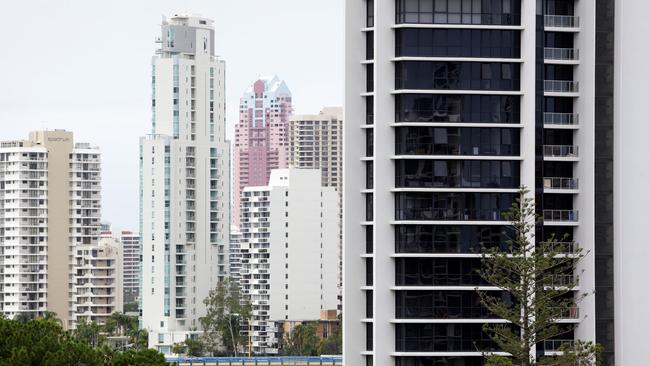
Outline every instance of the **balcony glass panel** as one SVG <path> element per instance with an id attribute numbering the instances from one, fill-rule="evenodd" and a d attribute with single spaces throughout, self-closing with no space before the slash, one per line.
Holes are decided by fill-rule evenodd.
<path id="1" fill-rule="evenodd" d="M 396 104 L 396 122 L 435 122 L 502 123 L 520 123 L 520 96 L 480 95 L 444 95 L 422 94 L 400 94 L 395 96 Z"/>
<path id="2" fill-rule="evenodd" d="M 482 324 L 395 324 L 396 337 L 396 352 L 472 352 L 490 350 L 496 349 L 496 345 L 482 329 Z"/>
<path id="3" fill-rule="evenodd" d="M 482 319 L 497 318 L 481 305 L 480 299 L 477 293 L 473 291 L 432 291 L 409 290 L 407 291 L 396 291 L 396 319 Z M 494 292 L 493 297 L 497 298 L 504 304 L 514 305 L 512 298 L 507 292 Z"/>
<path id="4" fill-rule="evenodd" d="M 443 220 L 460 221 L 499 221 L 503 220 L 502 214 L 510 208 L 515 196 L 511 193 L 475 193 L 407 192 L 400 192 L 395 194 L 396 220 L 435 221 Z"/>
<path id="5" fill-rule="evenodd" d="M 493 58 L 520 58 L 520 30 L 484 30 L 462 29 L 396 29 L 396 57 L 470 57 Z"/>
<path id="6" fill-rule="evenodd" d="M 480 276 L 476 270 L 481 268 L 481 262 L 480 258 L 395 258 L 395 265 L 396 277 L 395 282 L 396 286 L 481 286 L 488 285 Z"/>
<path id="7" fill-rule="evenodd" d="M 519 145 L 520 139 L 519 129 L 507 128 L 467 128 L 445 127 L 425 127 L 410 126 L 396 128 L 396 144 L 395 151 L 397 155 L 439 155 L 490 156 L 518 156 L 520 151 Z"/>
<path id="8" fill-rule="evenodd" d="M 397 0 L 396 5 L 396 24 L 406 23 L 411 24 L 463 24 L 486 25 L 520 25 L 521 0 Z"/>
<path id="9" fill-rule="evenodd" d="M 508 242 L 513 234 L 512 228 L 506 226 L 470 225 L 396 225 L 395 253 L 479 253 L 482 247 L 490 248 L 499 247 L 505 250 Z"/>
<path id="10" fill-rule="evenodd" d="M 458 160 L 396 160 L 396 188 L 516 188 L 520 187 L 519 170 L 519 162 L 514 161 Z"/>
<path id="11" fill-rule="evenodd" d="M 519 64 L 511 63 L 484 63 L 447 61 L 449 62 L 431 62 L 405 61 L 396 64 L 396 89 L 445 90 L 500 90 L 515 91 L 520 89 L 520 69 Z"/>

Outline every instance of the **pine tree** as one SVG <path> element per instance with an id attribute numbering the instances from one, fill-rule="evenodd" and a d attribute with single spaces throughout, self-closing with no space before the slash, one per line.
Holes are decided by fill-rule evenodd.
<path id="1" fill-rule="evenodd" d="M 482 305 L 495 317 L 507 320 L 505 324 L 485 324 L 483 329 L 500 350 L 511 355 L 508 359 L 492 355 L 488 359 L 487 365 L 514 364 L 518 366 L 552 365 L 558 364 L 553 357 L 536 360 L 536 346 L 571 332 L 575 327 L 574 323 L 558 325 L 558 319 L 578 319 L 578 304 L 589 294 L 576 292 L 579 282 L 577 264 L 585 257 L 585 253 L 572 242 L 567 242 L 567 236 L 559 239 L 553 235 L 542 240 L 535 240 L 536 225 L 543 223 L 536 214 L 534 200 L 529 198 L 527 189 L 522 187 L 517 198 L 510 209 L 504 215 L 504 219 L 511 222 L 512 229 L 506 248 L 483 248 L 479 273 L 483 280 L 509 294 L 512 301 L 509 303 L 503 302 L 501 297 L 494 296 L 495 291 L 478 291 Z M 568 355 L 573 347 L 571 341 L 564 344 L 560 342 Z M 597 349 L 592 345 L 587 351 L 593 354 Z"/>

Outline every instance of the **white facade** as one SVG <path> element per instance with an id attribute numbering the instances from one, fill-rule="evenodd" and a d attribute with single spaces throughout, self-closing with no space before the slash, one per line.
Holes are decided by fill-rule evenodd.
<path id="1" fill-rule="evenodd" d="M 75 323 L 82 321 L 104 324 L 111 314 L 118 312 L 123 312 L 122 273 L 122 262 L 121 243 L 116 238 L 101 238 L 95 246 L 76 246 L 74 257 L 75 280 L 73 301 Z"/>
<path id="2" fill-rule="evenodd" d="M 321 186 L 321 174 L 319 170 L 283 169 L 272 171 L 268 187 L 245 187 L 242 197 L 241 214 L 242 292 L 253 304 L 252 337 L 253 352 L 257 354 L 276 354 L 278 350 L 277 328 L 274 322 L 289 320 L 298 321 L 319 319 L 321 309 L 336 309 L 337 303 L 337 195 L 334 188 Z"/>
<path id="3" fill-rule="evenodd" d="M 230 280 L 240 289 L 241 270 L 242 266 L 241 259 L 241 242 L 242 234 L 237 227 L 231 225 L 230 229 L 229 268 Z"/>
<path id="4" fill-rule="evenodd" d="M 343 122 L 342 118 L 343 110 L 339 107 L 326 107 L 318 115 L 295 115 L 290 117 L 289 124 L 288 143 L 289 167 L 303 169 L 319 169 L 321 173 L 321 184 L 325 187 L 334 187 L 338 195 L 339 213 L 338 218 L 339 236 L 339 295 L 341 295 L 342 287 L 342 222 L 343 154 Z"/>
<path id="5" fill-rule="evenodd" d="M 574 15 L 545 17 L 535 1 L 521 1 L 520 25 L 479 24 L 502 18 L 477 15 L 456 13 L 450 8 L 434 6 L 432 1 L 412 1 L 386 0 L 346 1 L 346 67 L 344 149 L 344 343 L 345 365 L 415 365 L 419 361 L 455 365 L 478 361 L 483 354 L 474 347 L 456 345 L 452 342 L 472 341 L 454 333 L 479 322 L 500 322 L 498 319 L 396 315 L 395 301 L 409 290 L 436 293 L 475 291 L 476 286 L 407 285 L 396 280 L 399 269 L 405 272 L 404 264 L 419 261 L 449 263 L 477 258 L 474 253 L 433 249 L 429 252 L 397 251 L 397 229 L 414 226 L 436 230 L 440 226 L 463 228 L 470 226 L 509 225 L 499 219 L 499 209 L 491 208 L 489 217 L 478 211 L 457 215 L 459 207 L 440 208 L 458 196 L 500 197 L 517 192 L 517 187 L 472 186 L 462 179 L 455 185 L 443 180 L 429 185 L 397 186 L 398 165 L 411 160 L 432 161 L 512 161 L 518 164 L 519 184 L 529 187 L 539 197 L 549 197 L 548 201 L 570 202 L 572 207 L 565 209 L 544 209 L 544 229 L 567 228 L 586 255 L 580 266 L 580 293 L 593 293 L 595 287 L 594 240 L 594 101 L 595 9 L 590 2 L 575 1 Z M 487 90 L 480 81 L 473 87 L 455 86 L 407 89 L 396 85 L 397 70 L 401 62 L 450 62 L 515 63 L 520 71 L 520 85 L 512 90 Z M 454 152 L 398 152 L 398 129 L 416 128 L 511 128 L 517 130 L 518 152 L 508 156 L 480 153 L 478 146 L 469 154 Z M 427 46 L 431 51 L 416 49 L 424 38 L 402 41 L 402 47 L 408 51 L 435 53 L 437 45 L 452 53 L 482 46 L 482 42 L 453 43 L 458 30 L 487 31 L 492 30 L 515 31 L 521 37 L 517 44 L 518 56 L 434 55 L 397 55 L 398 34 L 406 29 L 449 30 L 449 49 L 432 36 Z M 440 95 L 447 97 L 469 94 L 468 101 L 475 97 L 502 95 L 519 99 L 518 120 L 480 120 L 483 116 L 463 115 L 469 106 L 454 105 L 436 110 L 439 105 L 432 103 L 430 117 L 412 118 L 428 106 L 400 107 L 398 99 L 411 94 Z M 565 320 L 576 324 L 575 339 L 595 341 L 595 303 L 593 294 L 580 304 L 580 319 Z M 544 32 L 572 34 L 573 49 L 541 50 L 535 39 Z M 537 80 L 547 65 L 570 65 L 573 81 Z M 546 113 L 538 108 L 546 97 L 567 98 L 572 113 Z M 540 175 L 541 167 L 550 162 L 564 163 L 573 176 Z M 537 144 L 557 130 L 563 130 L 571 141 L 561 147 Z M 446 197 L 430 200 L 430 207 L 417 206 L 399 198 L 409 196 Z M 431 336 L 404 334 L 420 325 L 429 329 Z M 552 355 L 557 344 L 551 342 L 539 351 Z M 398 17 L 396 3 L 405 3 L 405 12 Z M 436 133 L 431 142 L 448 143 Z M 432 182 L 439 172 L 434 170 L 427 178 Z M 448 1 L 455 6 L 461 7 L 461 1 Z M 490 73 L 478 71 L 485 80 Z M 476 177 L 492 176 L 481 171 Z M 406 330 L 400 337 L 398 328 Z M 433 331 L 444 330 L 445 336 Z M 416 81 L 428 82 L 422 77 Z"/>
<path id="6" fill-rule="evenodd" d="M 193 333 L 201 332 L 199 318 L 205 314 L 204 300 L 213 288 L 228 275 L 228 248 L 230 211 L 229 196 L 229 146 L 224 136 L 225 122 L 225 63 L 214 56 L 214 32 L 211 20 L 198 17 L 176 16 L 162 23 L 161 48 L 152 59 L 152 134 L 141 139 L 140 151 L 141 167 L 141 213 L 142 256 L 140 296 L 141 306 L 141 326 L 149 332 L 149 346 L 168 354 L 173 344 L 183 341 Z"/>
<path id="7" fill-rule="evenodd" d="M 99 236 L 101 209 L 101 171 L 99 150 L 86 144 L 74 143 L 72 132 L 56 130 L 31 132 L 29 140 L 3 142 L 0 148 L 0 312 L 11 318 L 20 313 L 25 313 L 31 316 L 39 316 L 48 311 L 56 313 L 66 327 L 73 328 L 77 310 L 75 303 L 78 286 L 74 255 L 77 251 L 96 247 Z"/>
<path id="8" fill-rule="evenodd" d="M 650 25 L 645 16 L 650 10 L 650 2 L 641 1 L 617 0 L 615 9 L 614 84 L 614 193 L 613 197 L 614 211 L 614 293 L 616 365 L 642 365 L 647 363 L 647 338 L 650 316 L 647 309 L 650 302 L 650 294 L 647 290 L 650 276 L 650 249 L 647 230 L 650 201 L 649 187 L 650 167 L 647 156 L 650 127 L 645 108 L 648 102 L 647 88 L 650 81 L 650 75 L 646 61 L 650 55 L 646 46 Z"/>
<path id="9" fill-rule="evenodd" d="M 135 302 L 138 300 L 139 294 L 139 288 L 140 262 L 139 258 L 141 249 L 140 248 L 140 235 L 124 229 L 120 234 L 119 240 L 121 244 L 122 252 L 122 265 L 123 287 L 123 299 L 125 304 Z"/>

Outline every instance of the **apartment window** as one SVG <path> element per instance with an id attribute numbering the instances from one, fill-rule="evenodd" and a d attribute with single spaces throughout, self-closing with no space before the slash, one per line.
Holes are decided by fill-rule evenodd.
<path id="1" fill-rule="evenodd" d="M 398 0 L 396 4 L 396 23 L 435 24 L 472 24 L 495 25 L 520 25 L 520 0 Z"/>
<path id="2" fill-rule="evenodd" d="M 366 13 L 367 17 L 366 26 L 369 27 L 374 27 L 374 0 L 367 0 L 366 5 Z"/>

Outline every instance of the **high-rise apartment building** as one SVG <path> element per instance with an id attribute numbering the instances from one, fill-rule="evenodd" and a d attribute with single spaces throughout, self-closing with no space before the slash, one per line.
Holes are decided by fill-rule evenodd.
<path id="1" fill-rule="evenodd" d="M 342 108 L 325 108 L 317 115 L 294 115 L 289 118 L 288 139 L 288 167 L 303 169 L 317 169 L 321 171 L 322 183 L 323 187 L 335 187 L 338 193 L 342 195 L 342 146 L 343 142 L 342 129 Z"/>
<path id="2" fill-rule="evenodd" d="M 289 117 L 288 150 L 289 167 L 303 169 L 317 169 L 321 170 L 322 186 L 327 187 L 334 187 L 337 191 L 339 199 L 339 214 L 337 219 L 339 226 L 339 287 L 342 288 L 342 210 L 343 184 L 342 167 L 343 137 L 342 133 L 343 125 L 342 116 L 344 111 L 339 107 L 326 107 L 318 115 L 296 115 Z"/>
<path id="3" fill-rule="evenodd" d="M 225 121 L 224 114 L 225 62 L 215 57 L 212 21 L 202 17 L 176 15 L 162 22 L 160 47 L 152 61 L 152 134 L 141 139 L 140 148 L 141 179 L 140 184 L 141 253 L 142 257 L 140 281 L 141 326 L 149 332 L 149 346 L 169 354 L 172 345 L 200 332 L 199 318 L 206 313 L 203 301 L 218 282 L 226 278 L 228 270 L 229 210 L 229 146 L 224 137 Z"/>
<path id="4" fill-rule="evenodd" d="M 233 182 L 234 196 L 232 220 L 235 226 L 239 226 L 240 218 L 240 196 L 245 186 L 263 186 L 268 184 L 270 175 L 272 169 L 281 169 L 287 167 L 288 127 L 289 118 L 293 111 L 291 93 L 285 82 L 281 80 L 276 76 L 259 78 L 249 87 L 240 99 L 239 112 L 239 120 L 235 127 L 235 143 L 233 149 Z"/>
<path id="5" fill-rule="evenodd" d="M 86 144 L 74 143 L 72 132 L 60 130 L 32 132 L 27 140 L 9 141 L 0 143 L 0 312 L 10 318 L 22 313 L 32 316 L 41 316 L 46 311 L 56 313 L 66 327 L 74 327 L 75 312 L 79 310 L 74 298 L 79 290 L 74 266 L 76 253 L 96 247 L 99 236 L 101 209 L 101 180 L 100 151 Z"/>
<path id="6" fill-rule="evenodd" d="M 122 259 L 123 291 L 123 298 L 124 304 L 133 303 L 138 301 L 139 293 L 139 286 L 140 264 L 139 260 L 140 252 L 140 235 L 128 230 L 122 230 L 120 234 L 119 240 L 121 244 Z"/>
<path id="7" fill-rule="evenodd" d="M 123 312 L 122 273 L 122 262 L 121 243 L 117 239 L 110 237 L 100 238 L 97 245 L 87 246 L 76 246 L 74 257 L 74 285 L 76 290 L 73 296 L 74 316 L 74 322 L 94 322 L 103 325 L 114 312 Z"/>
<path id="8" fill-rule="evenodd" d="M 242 265 L 241 260 L 241 242 L 242 234 L 237 227 L 231 225 L 230 232 L 229 262 L 229 270 L 230 280 L 240 289 L 241 269 Z"/>
<path id="9" fill-rule="evenodd" d="M 608 45 L 604 34 L 596 48 L 596 4 L 571 0 L 521 1 L 517 0 L 362 0 L 346 2 L 345 205 L 345 287 L 344 291 L 345 363 L 352 365 L 482 365 L 482 351 L 494 346 L 482 329 L 482 323 L 501 322 L 480 309 L 475 287 L 485 285 L 475 273 L 481 262 L 475 251 L 481 247 L 504 244 L 508 224 L 500 215 L 510 207 L 521 185 L 530 188 L 543 221 L 536 230 L 535 240 L 542 241 L 555 233 L 577 243 L 587 255 L 579 264 L 580 284 L 574 296 L 600 290 L 580 303 L 579 316 L 561 320 L 578 326 L 573 330 L 536 346 L 537 355 L 553 354 L 561 344 L 575 340 L 598 341 L 611 353 L 612 307 L 608 271 L 597 277 L 594 266 L 611 264 L 611 242 L 606 241 L 607 221 L 601 226 L 602 212 L 596 209 L 595 201 L 606 203 L 606 192 L 593 184 L 597 173 L 607 173 L 606 165 L 596 166 L 596 141 L 607 142 L 608 109 L 606 80 L 601 93 L 596 90 L 596 54 Z M 602 57 L 602 70 L 611 70 L 610 57 Z M 608 4 L 598 2 L 599 12 L 605 13 Z M 595 93 L 599 93 L 603 105 L 595 105 Z"/>
<path id="10" fill-rule="evenodd" d="M 253 310 L 251 343 L 253 352 L 257 354 L 277 354 L 280 343 L 278 323 L 283 323 L 288 320 L 296 321 L 319 320 L 321 310 L 337 309 L 337 213 L 337 195 L 333 187 L 321 187 L 321 175 L 320 170 L 282 169 L 272 171 L 268 187 L 246 187 L 242 194 L 242 216 L 240 245 L 242 258 L 241 281 L 243 295 L 252 301 Z"/>

